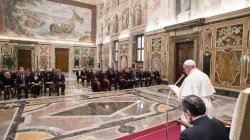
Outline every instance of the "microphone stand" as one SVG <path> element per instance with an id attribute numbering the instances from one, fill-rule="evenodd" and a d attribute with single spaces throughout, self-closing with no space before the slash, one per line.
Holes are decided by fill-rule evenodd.
<path id="1" fill-rule="evenodd" d="M 176 86 L 185 75 L 183 73 L 180 78 L 178 80 L 174 85 L 173 87 L 170 87 L 170 90 L 168 94 L 167 101 L 167 106 L 169 106 L 169 100 L 170 94 L 175 86 Z M 166 140 L 168 140 L 168 110 L 167 112 L 166 116 L 167 114 L 166 119 Z"/>

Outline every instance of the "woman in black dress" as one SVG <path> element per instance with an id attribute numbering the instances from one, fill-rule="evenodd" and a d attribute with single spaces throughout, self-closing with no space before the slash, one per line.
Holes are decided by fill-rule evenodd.
<path id="1" fill-rule="evenodd" d="M 34 98 L 37 98 L 37 95 L 38 97 L 41 89 L 41 86 L 42 82 L 40 77 L 39 77 L 37 72 L 35 70 L 34 74 L 35 75 L 31 77 L 31 82 L 32 86 L 31 91 L 33 95 Z"/>

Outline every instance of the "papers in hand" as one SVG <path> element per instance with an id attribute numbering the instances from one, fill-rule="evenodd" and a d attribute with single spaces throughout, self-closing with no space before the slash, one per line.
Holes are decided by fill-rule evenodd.
<path id="1" fill-rule="evenodd" d="M 180 90 L 180 88 L 175 85 L 168 85 L 171 89 L 172 87 L 172 89 L 176 94 L 178 97 Z"/>

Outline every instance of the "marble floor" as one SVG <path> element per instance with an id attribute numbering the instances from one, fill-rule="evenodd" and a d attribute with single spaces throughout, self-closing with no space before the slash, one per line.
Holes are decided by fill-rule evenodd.
<path id="1" fill-rule="evenodd" d="M 83 87 L 77 84 L 73 74 L 66 74 L 66 87 L 65 96 L 45 96 L 35 99 L 31 98 L 18 100 L 0 101 L 0 139 L 14 140 L 41 140 L 45 139 L 54 140 L 60 139 L 69 140 L 107 140 L 114 139 L 147 129 L 179 118 L 180 113 L 176 107 L 177 103 L 177 99 L 173 93 L 170 94 L 169 106 L 166 105 L 167 101 L 167 94 L 169 90 L 168 86 L 163 85 L 144 88 L 131 89 L 119 91 L 112 91 L 93 93 L 90 88 Z M 235 104 L 236 99 L 219 96 L 215 96 L 215 100 L 212 102 L 214 107 L 215 116 L 230 122 Z"/>

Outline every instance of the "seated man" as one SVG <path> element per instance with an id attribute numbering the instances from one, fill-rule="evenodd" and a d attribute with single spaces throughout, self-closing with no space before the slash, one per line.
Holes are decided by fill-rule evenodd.
<path id="1" fill-rule="evenodd" d="M 180 136 L 180 140 L 229 140 L 229 134 L 226 129 L 223 123 L 220 121 L 216 119 L 210 119 L 205 115 L 206 111 L 206 107 L 205 104 L 202 99 L 195 95 L 189 95 L 184 98 L 182 102 L 181 107 L 185 117 L 188 122 L 189 123 L 193 125 L 191 128 L 188 128 L 181 132 Z"/>
<path id="2" fill-rule="evenodd" d="M 61 86 L 61 91 L 62 93 L 60 94 L 64 95 L 65 85 L 64 81 L 65 83 L 65 78 L 63 74 L 62 75 L 61 70 L 58 70 L 58 72 L 55 76 L 55 82 L 58 94 L 56 95 L 59 96 L 59 89 Z"/>
<path id="3" fill-rule="evenodd" d="M 150 72 L 149 73 L 149 69 L 146 69 L 143 74 L 145 79 L 145 86 L 148 87 L 146 86 L 151 86 L 152 80 L 152 76 Z"/>
<path id="4" fill-rule="evenodd" d="M 17 86 L 17 95 L 18 93 L 17 98 L 20 99 L 21 99 L 21 90 L 24 90 L 25 94 L 25 97 L 27 100 L 28 96 L 28 84 L 30 84 L 26 82 L 26 76 L 23 69 L 21 71 L 20 69 L 20 74 L 17 78 L 16 82 Z"/>
<path id="5" fill-rule="evenodd" d="M 44 81 L 44 94 L 46 94 L 47 90 L 48 87 L 49 89 L 49 96 L 51 96 L 51 95 L 53 91 L 52 92 L 53 88 L 53 78 L 49 70 L 45 72 L 43 77 Z"/>
<path id="6" fill-rule="evenodd" d="M 79 67 L 79 68 L 76 72 L 77 82 L 79 85 L 79 79 L 83 80 L 81 81 L 84 86 L 84 78 L 83 78 L 85 75 L 83 70 Z"/>
<path id="7" fill-rule="evenodd" d="M 155 81 L 156 84 L 159 85 L 160 85 L 161 82 L 160 75 L 159 71 L 156 69 L 155 70 L 153 73 Z"/>
<path id="8" fill-rule="evenodd" d="M 115 74 L 113 70 L 110 70 L 109 78 L 112 85 L 114 85 L 115 90 L 117 90 L 117 80 Z"/>

